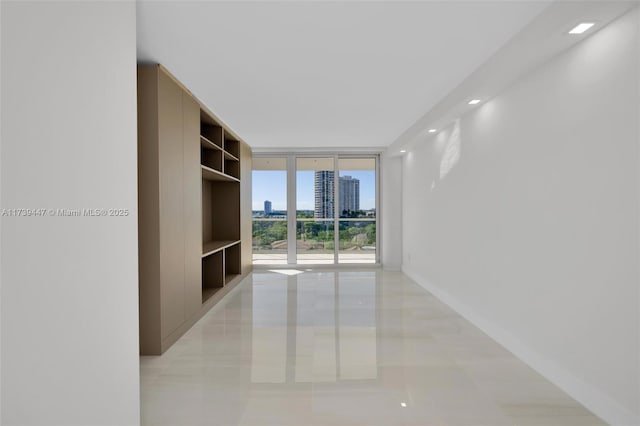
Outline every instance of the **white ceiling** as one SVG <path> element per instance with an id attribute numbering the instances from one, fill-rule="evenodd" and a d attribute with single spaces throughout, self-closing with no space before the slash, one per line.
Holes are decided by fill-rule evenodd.
<path id="1" fill-rule="evenodd" d="M 429 129 L 442 129 L 453 124 L 456 120 L 475 109 L 482 108 L 496 96 L 532 71 L 562 52 L 596 33 L 618 17 L 637 6 L 637 2 L 605 0 L 607 1 L 557 1 L 551 4 L 528 25 L 451 91 L 411 126 L 402 133 L 386 151 L 388 155 L 402 155 L 403 151 L 409 151 L 413 145 L 434 140 L 439 133 L 428 133 Z M 584 34 L 578 35 L 571 35 L 567 32 L 581 22 L 594 22 L 595 26 Z M 476 106 L 467 105 L 470 97 L 481 99 L 481 103 Z"/>
<path id="2" fill-rule="evenodd" d="M 138 3 L 138 59 L 142 62 L 156 62 L 164 65 L 213 111 L 254 148 L 363 148 L 387 146 L 435 105 L 545 8 L 549 2 L 462 1 L 420 2 L 215 2 L 142 1 Z"/>

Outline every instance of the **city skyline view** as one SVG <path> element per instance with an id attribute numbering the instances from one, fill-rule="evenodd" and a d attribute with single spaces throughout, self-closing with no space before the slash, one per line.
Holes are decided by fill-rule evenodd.
<path id="1" fill-rule="evenodd" d="M 286 211 L 286 170 L 254 170 L 252 177 L 253 184 L 252 205 L 252 211 L 263 211 L 265 201 L 271 201 L 272 211 Z M 315 211 L 315 172 L 311 170 L 305 170 L 296 172 L 296 210 Z M 339 177 L 349 176 L 360 181 L 360 210 L 366 210 L 375 209 L 376 204 L 375 197 L 375 171 L 353 170 L 355 171 L 340 170 Z"/>

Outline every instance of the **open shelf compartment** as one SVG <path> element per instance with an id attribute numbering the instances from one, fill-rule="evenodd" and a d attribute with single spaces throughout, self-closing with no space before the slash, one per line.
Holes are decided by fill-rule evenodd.
<path id="1" fill-rule="evenodd" d="M 240 165 L 239 161 L 235 160 L 229 159 L 225 156 L 224 161 L 224 173 L 237 179 L 241 178 L 240 177 Z"/>
<path id="2" fill-rule="evenodd" d="M 228 241 L 232 242 L 240 240 L 240 186 L 239 182 L 231 181 L 218 181 L 202 179 L 202 238 L 203 244 L 216 241 Z"/>
<path id="3" fill-rule="evenodd" d="M 224 251 L 219 251 L 202 259 L 202 304 L 224 286 Z"/>
<path id="4" fill-rule="evenodd" d="M 201 147 L 201 165 L 217 171 L 223 173 L 223 152 L 219 150 L 205 148 Z"/>
<path id="5" fill-rule="evenodd" d="M 229 283 L 232 280 L 236 277 L 241 274 L 240 251 L 241 248 L 240 243 L 232 246 L 228 247 L 224 250 L 225 270 L 225 284 Z"/>
<path id="6" fill-rule="evenodd" d="M 211 149 L 218 149 L 222 150 L 224 146 L 224 130 L 213 118 L 208 115 L 205 111 L 201 110 L 200 113 L 200 123 L 201 145 L 204 147 L 208 147 Z"/>
<path id="7" fill-rule="evenodd" d="M 238 140 L 228 132 L 224 132 L 224 151 L 225 151 L 237 159 L 239 158 L 240 144 Z"/>

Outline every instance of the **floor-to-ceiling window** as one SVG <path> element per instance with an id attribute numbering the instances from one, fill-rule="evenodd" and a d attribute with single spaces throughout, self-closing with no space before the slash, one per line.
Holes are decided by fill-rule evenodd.
<path id="1" fill-rule="evenodd" d="M 252 189 L 253 244 L 253 264 L 287 264 L 288 255 L 287 232 L 288 228 L 287 215 L 287 158 L 253 158 Z"/>
<path id="2" fill-rule="evenodd" d="M 279 156 L 255 156 L 253 164 L 253 264 L 354 264 L 378 264 L 378 236 L 377 228 L 378 206 L 378 155 L 321 155 L 317 156 L 288 154 Z"/>

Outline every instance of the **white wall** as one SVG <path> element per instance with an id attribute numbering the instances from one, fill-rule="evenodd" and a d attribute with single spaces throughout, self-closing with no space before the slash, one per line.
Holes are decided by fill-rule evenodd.
<path id="1" fill-rule="evenodd" d="M 435 137 L 414 145 L 403 161 L 403 270 L 612 424 L 639 424 L 639 258 L 639 157 L 638 12 L 637 8 L 520 80 L 512 87 L 454 123 Z"/>
<path id="2" fill-rule="evenodd" d="M 1 337 L 2 311 L 1 307 L 2 303 L 2 246 L 1 242 L 2 238 L 2 218 L 0 215 L 0 426 L 2 423 L 2 385 L 1 381 L 2 373 L 2 341 Z M 2 35 L 1 26 L 0 29 L 0 98 L 2 93 Z M 0 99 L 0 171 L 1 170 L 2 158 L 1 152 L 2 142 L 2 103 Z M 2 206 L 2 188 L 1 171 L 0 172 L 0 209 Z M 2 5 L 0 1 L 0 26 L 2 22 Z"/>
<path id="3" fill-rule="evenodd" d="M 137 270 L 136 88 L 135 2 L 2 2 L 2 63 L 1 204 L 3 209 L 114 208 L 130 209 L 126 217 L 2 217 L 1 258 L 2 423 L 6 425 L 133 425 L 139 423 Z"/>
<path id="4" fill-rule="evenodd" d="M 381 237 L 381 261 L 383 268 L 391 270 L 400 270 L 402 261 L 402 158 L 387 156 L 383 153 L 380 157 L 380 193 L 381 213 L 380 217 Z"/>

